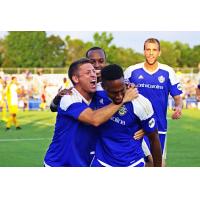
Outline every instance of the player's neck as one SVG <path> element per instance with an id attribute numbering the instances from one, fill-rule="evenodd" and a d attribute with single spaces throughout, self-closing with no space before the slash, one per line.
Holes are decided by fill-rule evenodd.
<path id="1" fill-rule="evenodd" d="M 144 67 L 147 71 L 152 72 L 156 71 L 158 67 L 158 61 L 157 61 L 153 64 L 152 65 L 146 62 L 144 63 Z"/>
<path id="2" fill-rule="evenodd" d="M 94 94 L 95 93 L 89 93 L 80 87 L 75 87 L 76 90 L 89 102 L 91 101 Z"/>

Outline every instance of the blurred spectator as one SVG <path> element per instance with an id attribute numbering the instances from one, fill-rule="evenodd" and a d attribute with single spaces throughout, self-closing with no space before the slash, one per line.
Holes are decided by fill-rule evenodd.
<path id="1" fill-rule="evenodd" d="M 200 85 L 199 83 L 196 89 L 196 94 L 197 104 L 197 108 L 200 109 Z"/>
<path id="2" fill-rule="evenodd" d="M 2 114 L 1 119 L 2 121 L 7 122 L 6 111 L 6 83 L 0 75 L 0 110 Z"/>
<path id="3" fill-rule="evenodd" d="M 63 79 L 63 82 L 62 89 L 68 89 L 70 87 L 70 83 L 69 78 L 68 80 L 65 76 Z"/>

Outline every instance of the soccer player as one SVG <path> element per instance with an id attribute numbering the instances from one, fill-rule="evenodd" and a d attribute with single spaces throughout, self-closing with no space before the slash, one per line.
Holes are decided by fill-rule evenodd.
<path id="1" fill-rule="evenodd" d="M 102 48 L 98 47 L 91 47 L 86 53 L 86 58 L 90 59 L 91 63 L 95 69 L 95 71 L 97 75 L 97 82 L 98 84 L 101 80 L 101 68 L 102 70 L 104 66 L 105 68 L 106 62 L 106 54 L 104 50 Z M 60 101 L 61 97 L 67 93 L 67 90 L 69 93 L 69 90 L 68 90 L 62 89 L 64 90 L 60 90 L 56 96 L 55 96 L 50 105 L 50 108 L 52 112 L 57 112 L 57 107 Z"/>
<path id="2" fill-rule="evenodd" d="M 136 141 L 133 137 L 134 133 L 142 128 L 143 128 L 150 141 L 150 144 L 154 162 L 154 166 L 161 166 L 162 162 L 162 157 L 161 148 L 158 135 L 157 128 L 157 124 L 154 116 L 154 112 L 152 107 L 150 101 L 141 95 L 137 98 L 130 102 L 123 104 L 118 111 L 109 120 L 98 127 L 99 133 L 99 137 L 97 141 L 95 152 L 95 156 L 90 166 L 97 167 L 103 166 L 106 167 L 131 167 L 135 166 L 140 167 L 144 166 L 144 154 L 142 148 L 142 139 Z M 123 71 L 121 67 L 117 65 L 113 64 L 105 67 L 101 72 L 102 86 L 105 91 L 97 91 L 97 94 L 95 95 L 97 108 L 101 108 L 113 102 L 116 104 L 121 104 L 123 98 L 126 91 L 126 85 L 124 79 Z"/>
<path id="3" fill-rule="evenodd" d="M 17 79 L 14 75 L 11 79 L 10 85 L 9 83 L 7 87 L 6 94 L 7 100 L 9 113 L 10 115 L 6 125 L 6 130 L 10 130 L 11 125 L 13 122 L 14 126 L 15 124 L 16 130 L 21 129 L 21 128 L 17 119 L 18 107 L 18 86 Z"/>
<path id="4" fill-rule="evenodd" d="M 141 94 L 150 100 L 153 106 L 158 122 L 158 131 L 160 139 L 162 149 L 163 159 L 163 166 L 165 166 L 166 160 L 166 143 L 167 135 L 166 137 L 167 129 L 167 117 L 166 119 L 167 111 L 167 106 L 169 93 L 172 96 L 175 102 L 175 106 L 173 109 L 174 111 L 172 115 L 172 119 L 180 119 L 182 112 L 182 99 L 180 95 L 182 92 L 180 84 L 173 69 L 167 65 L 159 63 L 157 60 L 161 53 L 160 46 L 160 42 L 154 38 L 150 38 L 145 41 L 144 46 L 144 50 L 145 62 L 141 63 L 128 67 L 125 71 L 125 78 L 136 85 L 137 85 L 140 94 Z M 151 156 L 148 156 L 150 163 L 148 164 L 152 165 L 151 160 L 152 162 Z"/>
<path id="5" fill-rule="evenodd" d="M 96 83 L 97 79 L 95 71 L 89 59 L 83 58 L 71 64 L 68 73 L 68 75 L 74 86 L 72 90 L 72 94 L 63 96 L 58 107 L 58 111 L 55 128 L 54 135 L 51 143 L 47 151 L 44 161 L 44 166 L 53 166 L 55 167 L 70 166 L 74 167 L 89 166 L 91 159 L 91 151 L 93 153 L 96 142 L 96 138 L 98 135 L 98 131 L 93 127 L 97 126 L 106 121 L 121 107 L 123 103 L 132 100 L 136 96 L 135 90 L 131 89 L 127 91 L 123 100 L 119 105 L 112 103 L 105 107 L 101 109 L 94 111 L 93 110 L 96 106 L 93 100 L 93 96 L 96 91 Z"/>
<path id="6" fill-rule="evenodd" d="M 6 106 L 5 95 L 6 97 L 5 90 L 5 85 L 4 81 L 2 77 L 0 77 L 0 107 L 2 114 L 1 120 L 5 122 L 7 122 L 6 113 Z"/>

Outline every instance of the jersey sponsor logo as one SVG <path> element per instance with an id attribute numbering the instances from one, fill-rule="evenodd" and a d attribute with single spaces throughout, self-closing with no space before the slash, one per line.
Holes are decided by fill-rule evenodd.
<path id="1" fill-rule="evenodd" d="M 177 89 L 181 91 L 182 91 L 182 87 L 180 83 L 177 85 Z"/>
<path id="2" fill-rule="evenodd" d="M 165 88 L 163 86 L 157 85 L 146 84 L 142 83 L 143 84 L 137 84 L 137 87 L 146 88 L 155 89 L 162 90 Z"/>
<path id="3" fill-rule="evenodd" d="M 126 125 L 126 123 L 123 119 L 122 121 L 119 117 L 111 117 L 110 120 L 112 120 L 112 121 L 121 125 Z"/>
<path id="4" fill-rule="evenodd" d="M 155 126 L 155 119 L 153 117 L 149 122 L 149 127 L 152 128 Z"/>
<path id="5" fill-rule="evenodd" d="M 127 112 L 127 109 L 124 104 L 123 106 L 121 106 L 118 112 L 118 113 L 120 116 L 124 116 Z"/>
<path id="6" fill-rule="evenodd" d="M 165 77 L 161 75 L 161 76 L 158 77 L 158 81 L 161 83 L 164 83 L 165 81 Z"/>
<path id="7" fill-rule="evenodd" d="M 145 78 L 141 75 L 137 78 L 139 79 L 143 79 Z"/>

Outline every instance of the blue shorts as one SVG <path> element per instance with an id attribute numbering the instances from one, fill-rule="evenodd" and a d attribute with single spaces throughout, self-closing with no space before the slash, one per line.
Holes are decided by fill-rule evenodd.
<path id="1" fill-rule="evenodd" d="M 166 149 L 167 135 L 165 134 L 160 134 L 159 132 L 160 145 L 161 143 L 162 156 L 165 160 L 166 158 Z M 144 136 L 144 141 L 146 144 L 150 152 L 150 145 L 149 140 L 147 136 Z"/>
<path id="2" fill-rule="evenodd" d="M 94 156 L 94 157 L 91 163 L 90 167 L 112 167 L 112 166 L 105 163 L 99 160 Z M 145 165 L 144 159 L 143 158 L 134 163 L 129 166 L 126 167 L 144 167 Z"/>

